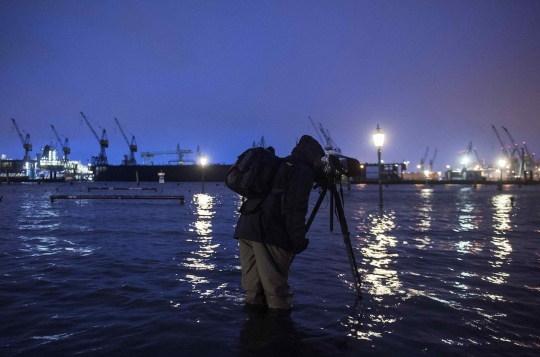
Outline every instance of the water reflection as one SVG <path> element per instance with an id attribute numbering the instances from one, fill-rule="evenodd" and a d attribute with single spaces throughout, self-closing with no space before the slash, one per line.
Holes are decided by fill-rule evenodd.
<path id="1" fill-rule="evenodd" d="M 422 204 L 420 208 L 419 207 L 420 213 L 420 231 L 427 231 L 430 229 L 431 225 L 433 206 L 432 208 L 433 189 L 422 189 L 420 192 L 420 196 L 422 200 Z"/>
<path id="2" fill-rule="evenodd" d="M 462 188 L 458 193 L 456 203 L 456 207 L 458 214 L 459 226 L 453 230 L 457 232 L 462 231 L 468 231 L 477 228 L 479 222 L 476 222 L 475 219 L 476 218 L 473 214 L 474 208 L 474 203 L 471 196 L 474 194 L 473 190 L 468 187 L 466 188 Z"/>
<path id="3" fill-rule="evenodd" d="M 458 216 L 458 226 L 453 228 L 453 232 L 468 232 L 477 229 L 482 222 L 482 217 L 474 214 L 475 208 L 474 199 L 475 191 L 469 187 L 463 187 L 458 192 L 456 202 L 456 209 Z M 457 252 L 465 254 L 469 253 L 476 254 L 482 250 L 483 244 L 479 242 L 475 242 L 468 239 L 466 240 L 461 240 L 455 244 Z M 470 235 L 461 235 L 458 237 L 470 237 Z"/>
<path id="4" fill-rule="evenodd" d="M 363 259 L 374 269 L 371 272 L 367 271 L 364 279 L 364 288 L 368 288 L 369 293 L 374 296 L 374 300 L 381 301 L 384 295 L 395 295 L 401 286 L 398 278 L 397 271 L 390 268 L 391 261 L 398 256 L 396 253 L 389 253 L 388 248 L 397 246 L 397 239 L 393 236 L 388 234 L 395 226 L 395 214 L 392 212 L 382 216 L 378 215 L 371 215 L 367 218 L 371 221 L 369 225 L 370 227 L 369 233 L 373 237 L 362 250 Z"/>
<path id="5" fill-rule="evenodd" d="M 197 271 L 207 271 L 216 269 L 216 265 L 210 261 L 220 244 L 213 242 L 212 220 L 215 215 L 215 210 L 213 210 L 215 197 L 205 194 L 198 194 L 193 196 L 193 202 L 195 205 L 195 213 L 196 219 L 190 226 L 189 231 L 195 233 L 194 237 L 190 236 L 186 241 L 196 243 L 196 249 L 190 252 L 191 257 L 186 257 L 181 265 L 189 269 L 189 273 L 185 275 L 185 278 L 179 280 L 191 284 L 191 291 L 197 294 L 201 297 L 209 297 L 214 293 L 214 289 L 203 290 L 201 286 L 211 283 L 205 274 L 196 274 Z"/>
<path id="6" fill-rule="evenodd" d="M 32 256 L 46 256 L 66 253 L 72 253 L 84 256 L 93 254 L 95 248 L 91 247 L 82 247 L 75 243 L 67 239 L 58 238 L 64 234 L 61 230 L 65 224 L 62 220 L 62 215 L 58 207 L 51 205 L 50 199 L 38 199 L 33 191 L 29 191 L 22 195 L 21 205 L 19 210 L 20 214 L 16 223 L 16 228 L 25 234 L 19 237 L 21 244 L 20 250 Z"/>
<path id="7" fill-rule="evenodd" d="M 371 267 L 364 270 L 363 285 L 363 290 L 367 290 L 372 298 L 381 304 L 386 296 L 405 295 L 405 293 L 402 289 L 402 284 L 399 279 L 397 270 L 392 268 L 392 261 L 398 257 L 398 253 L 392 253 L 388 250 L 397 246 L 397 241 L 396 237 L 389 234 L 395 227 L 395 212 L 390 212 L 383 215 L 377 214 L 372 214 L 368 216 L 366 225 L 369 231 L 369 240 L 362 249 L 362 265 Z M 367 316 L 372 323 L 385 325 L 397 321 L 393 316 L 382 315 L 380 309 L 378 312 Z M 374 337 L 381 337 L 381 335 L 372 331 L 353 331 L 354 335 L 360 339 L 370 339 Z M 349 326 L 355 326 L 355 319 L 351 316 L 348 323 Z M 371 330 L 374 326 L 370 325 Z"/>
<path id="8" fill-rule="evenodd" d="M 501 194 L 493 197 L 492 202 L 494 210 L 493 221 L 494 234 L 491 241 L 493 248 L 489 249 L 493 256 L 493 258 L 489 262 L 493 268 L 498 269 L 490 276 L 483 277 L 483 279 L 495 284 L 505 284 L 510 275 L 507 272 L 501 271 L 505 264 L 509 264 L 511 260 L 509 256 L 512 252 L 512 247 L 509 240 L 506 237 L 506 232 L 511 231 L 510 216 L 512 210 L 511 199 L 512 196 L 507 194 Z"/>

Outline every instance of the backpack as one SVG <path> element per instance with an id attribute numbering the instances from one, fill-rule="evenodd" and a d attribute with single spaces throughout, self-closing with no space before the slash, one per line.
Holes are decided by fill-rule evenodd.
<path id="1" fill-rule="evenodd" d="M 243 152 L 238 158 L 236 162 L 228 171 L 225 184 L 231 190 L 247 198 L 254 199 L 266 197 L 272 191 L 273 179 L 276 171 L 280 164 L 282 159 L 276 156 L 273 147 L 267 149 L 260 147 L 255 148 L 251 148 Z"/>

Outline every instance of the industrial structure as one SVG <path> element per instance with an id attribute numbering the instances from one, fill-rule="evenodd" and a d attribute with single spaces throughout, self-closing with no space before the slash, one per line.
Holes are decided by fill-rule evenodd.
<path id="1" fill-rule="evenodd" d="M 429 148 L 428 146 L 423 157 L 421 158 L 420 163 L 417 167 L 421 173 L 422 172 L 424 171 L 425 160 L 427 159 L 428 151 L 429 153 Z"/>
<path id="2" fill-rule="evenodd" d="M 156 156 L 161 155 L 177 155 L 177 160 L 169 160 L 169 164 L 174 163 L 180 165 L 184 164 L 186 162 L 194 162 L 194 160 L 183 160 L 184 154 L 189 154 L 193 152 L 190 150 L 181 150 L 179 144 L 177 144 L 176 150 L 166 151 L 142 152 L 141 151 L 141 156 L 143 159 L 143 164 L 149 165 L 153 165 L 152 159 Z"/>
<path id="3" fill-rule="evenodd" d="M 108 162 L 105 149 L 108 148 L 108 140 L 105 128 L 103 128 L 101 139 L 100 139 L 87 118 L 81 110 L 80 114 L 90 129 L 100 145 L 100 152 L 98 156 L 94 156 L 90 159 L 93 166 L 100 166 L 107 165 Z"/>
<path id="4" fill-rule="evenodd" d="M 50 125 L 54 134 L 57 139 L 58 143 L 62 148 L 63 155 L 62 158 L 62 162 L 66 165 L 68 164 L 69 160 L 68 156 L 71 152 L 71 148 L 70 147 L 68 138 L 65 138 L 65 140 L 63 143 L 55 128 L 52 124 Z"/>
<path id="5" fill-rule="evenodd" d="M 31 159 L 29 153 L 32 149 L 32 144 L 30 138 L 30 134 L 26 133 L 26 137 L 24 138 L 16 123 L 15 119 L 11 118 L 13 125 L 16 130 L 25 150 L 25 154 L 23 160 L 26 161 L 30 161 Z"/>
<path id="6" fill-rule="evenodd" d="M 129 165 L 131 166 L 136 165 L 135 152 L 137 152 L 138 147 L 134 135 L 132 135 L 132 139 L 130 144 L 127 138 L 122 127 L 117 119 L 118 118 L 114 118 L 121 132 L 121 133 L 125 140 L 130 150 L 129 158 L 128 159 L 128 155 L 124 155 L 124 165 Z"/>
<path id="7" fill-rule="evenodd" d="M 115 180 L 135 180 L 148 181 L 157 180 L 157 171 L 166 173 L 168 181 L 193 181 L 198 179 L 200 172 L 195 165 L 183 165 L 187 163 L 197 164 L 202 155 L 199 145 L 196 151 L 196 160 L 186 159 L 185 154 L 191 154 L 192 150 L 182 150 L 178 143 L 175 150 L 159 151 L 147 151 L 140 153 L 143 164 L 138 164 L 135 156 L 138 149 L 135 137 L 114 117 L 116 124 L 130 150 L 119 165 L 109 165 L 106 153 L 109 143 L 106 130 L 102 128 L 101 139 L 97 134 L 91 121 L 80 111 L 82 118 L 100 145 L 99 155 L 91 157 L 91 164 L 85 166 L 79 161 L 69 161 L 71 150 L 69 139 L 58 133 L 54 125 L 50 124 L 54 137 L 50 137 L 50 143 L 43 146 L 34 159 L 31 158 L 32 145 L 29 134 L 20 129 L 15 119 L 11 118 L 13 131 L 16 131 L 24 150 L 23 160 L 8 159 L 4 154 L 0 158 L 0 182 L 32 180 L 93 179 L 100 181 Z M 434 150 L 430 156 L 430 147 L 427 147 L 415 170 L 407 171 L 408 161 L 401 163 L 363 163 L 361 169 L 361 175 L 353 180 L 359 182 L 368 182 L 379 176 L 379 169 L 384 182 L 403 182 L 434 180 L 451 183 L 472 181 L 476 182 L 497 181 L 524 183 L 532 181 L 540 182 L 540 167 L 536 161 L 534 152 L 530 152 L 526 143 L 516 141 L 510 131 L 504 126 L 499 130 L 492 124 L 493 131 L 500 145 L 501 150 L 493 160 L 498 163 L 486 163 L 471 140 L 464 150 L 457 153 L 461 165 L 456 168 L 447 167 L 445 172 L 433 172 L 438 149 Z M 316 123 L 309 117 L 310 122 L 326 152 L 340 154 L 341 150 L 332 138 L 328 130 L 320 123 Z M 208 165 L 208 179 L 214 173 L 218 179 L 223 172 L 227 173 L 228 165 Z M 172 159 L 164 163 L 154 163 L 154 158 L 161 155 L 174 155 Z M 263 135 L 260 140 L 252 142 L 254 147 L 268 147 Z"/>
<path id="8" fill-rule="evenodd" d="M 316 132 L 318 136 L 320 141 L 323 143 L 324 149 L 327 153 L 334 153 L 341 154 L 341 150 L 334 141 L 331 136 L 327 128 L 325 130 L 321 123 L 318 123 L 318 126 L 316 126 L 311 117 L 309 117 L 310 121 Z"/>

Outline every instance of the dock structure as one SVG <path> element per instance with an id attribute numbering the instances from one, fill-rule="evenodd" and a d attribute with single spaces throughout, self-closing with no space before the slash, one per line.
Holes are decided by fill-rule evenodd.
<path id="1" fill-rule="evenodd" d="M 130 187 L 126 188 L 112 187 L 88 187 L 87 189 L 89 193 L 92 190 L 152 190 L 155 192 L 157 192 L 157 188 L 150 188 Z"/>
<path id="2" fill-rule="evenodd" d="M 137 195 L 51 195 L 50 199 L 52 203 L 56 200 L 65 199 L 77 199 L 81 200 L 96 199 L 107 199 L 130 200 L 180 200 L 180 203 L 183 204 L 185 200 L 185 196 L 159 196 Z"/>

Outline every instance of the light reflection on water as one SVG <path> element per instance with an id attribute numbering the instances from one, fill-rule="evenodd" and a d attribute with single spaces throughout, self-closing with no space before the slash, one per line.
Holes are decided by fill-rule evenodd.
<path id="1" fill-rule="evenodd" d="M 474 206 L 473 197 L 474 193 L 471 187 L 461 188 L 458 193 L 456 203 L 456 207 L 458 214 L 459 226 L 453 229 L 457 232 L 465 231 L 469 231 L 477 228 L 479 222 L 475 219 L 477 218 L 474 214 Z"/>
<path id="2" fill-rule="evenodd" d="M 504 271 L 504 266 L 511 263 L 510 255 L 512 252 L 512 246 L 506 236 L 507 232 L 511 231 L 511 224 L 510 215 L 512 208 L 510 199 L 511 195 L 505 194 L 501 194 L 493 197 L 492 202 L 494 210 L 493 220 L 494 222 L 493 226 L 494 230 L 491 242 L 494 247 L 489 248 L 492 254 L 492 260 L 489 261 L 492 267 L 496 269 L 492 274 L 482 278 L 494 284 L 505 284 L 510 276 L 510 274 Z"/>
<path id="3" fill-rule="evenodd" d="M 475 215 L 474 191 L 471 187 L 463 187 L 458 192 L 455 204 L 458 217 L 458 226 L 453 228 L 453 232 L 469 232 L 478 228 L 478 227 L 482 222 L 482 218 Z M 455 243 L 455 246 L 458 253 L 467 254 L 477 254 L 482 250 L 484 243 L 473 241 L 469 238 L 471 234 L 460 234 L 459 237 L 466 238 Z"/>
<path id="4" fill-rule="evenodd" d="M 67 253 L 65 252 L 84 256 L 93 254 L 95 249 L 91 247 L 82 247 L 70 240 L 58 238 L 58 234 L 50 234 L 54 232 L 62 231 L 66 224 L 61 222 L 61 212 L 58 208 L 53 206 L 49 200 L 38 200 L 31 190 L 21 196 L 19 214 L 16 226 L 18 230 L 26 234 L 19 236 L 22 245 L 20 251 L 35 257 Z M 32 232 L 49 233 L 49 234 L 32 236 Z"/>
<path id="5" fill-rule="evenodd" d="M 208 297 L 215 293 L 213 289 L 202 290 L 202 285 L 211 283 L 205 275 L 196 275 L 194 271 L 207 271 L 216 269 L 216 264 L 211 263 L 210 260 L 220 245 L 219 243 L 213 243 L 212 228 L 212 220 L 215 216 L 214 203 L 215 198 L 207 194 L 197 194 L 193 196 L 193 202 L 195 205 L 195 214 L 196 220 L 192 223 L 189 231 L 195 233 L 195 237 L 186 240 L 197 244 L 196 251 L 190 251 L 191 257 L 187 257 L 181 265 L 189 270 L 190 274 L 186 274 L 185 279 L 178 280 L 191 284 L 191 291 L 201 297 Z"/>
<path id="6" fill-rule="evenodd" d="M 422 204 L 419 209 L 421 218 L 419 231 L 427 231 L 431 228 L 432 212 L 433 209 L 431 200 L 433 193 L 433 189 L 424 188 L 420 191 L 420 195 Z"/>
<path id="7" fill-rule="evenodd" d="M 368 266 L 368 268 L 361 269 L 363 274 L 362 289 L 368 293 L 374 301 L 383 302 L 387 296 L 405 295 L 400 281 L 397 270 L 392 267 L 393 263 L 399 257 L 397 253 L 388 251 L 392 248 L 395 248 L 398 242 L 396 237 L 389 233 L 395 228 L 395 212 L 390 212 L 383 214 L 374 213 L 367 216 L 365 224 L 368 228 L 368 238 L 361 249 L 363 266 Z M 372 323 L 367 331 L 354 331 L 354 335 L 359 339 L 370 339 L 373 337 L 383 337 L 380 333 L 372 331 L 377 325 L 382 326 L 396 322 L 396 318 L 394 316 L 382 314 L 380 311 L 375 314 L 370 313 L 368 317 Z M 355 326 L 355 320 L 353 316 L 349 316 L 349 322 L 350 326 Z M 401 305 L 397 301 L 396 306 Z"/>
<path id="8" fill-rule="evenodd" d="M 359 319 L 346 281 L 350 272 L 343 262 L 343 246 L 328 238 L 327 216 L 320 220 L 323 233 L 314 236 L 311 249 L 295 261 L 295 281 L 306 281 L 303 295 L 299 293 L 291 315 L 297 329 L 295 344 L 306 341 L 335 356 L 342 350 L 346 356 L 371 355 L 433 355 L 440 351 L 447 355 L 533 355 L 540 345 L 540 335 L 532 314 L 538 303 L 538 280 L 535 273 L 539 266 L 538 240 L 540 216 L 534 212 L 540 193 L 537 188 L 515 188 L 500 195 L 491 185 L 476 190 L 462 186 L 428 188 L 423 185 L 414 187 L 389 187 L 385 194 L 385 212 L 378 213 L 376 187 L 352 188 L 345 211 L 354 219 L 348 220 L 358 265 L 361 269 L 364 318 Z M 151 348 L 176 343 L 180 338 L 183 349 L 187 339 L 182 331 L 217 331 L 221 338 L 209 354 L 238 356 L 238 331 L 248 332 L 253 325 L 241 326 L 246 317 L 238 307 L 243 306 L 237 243 L 231 236 L 241 202 L 237 195 L 225 195 L 220 187 L 212 195 L 190 195 L 184 206 L 145 202 L 125 215 L 126 204 L 121 202 L 108 203 L 107 217 L 99 202 L 77 201 L 51 204 L 42 187 L 34 187 L 37 193 L 30 199 L 22 199 L 23 194 L 5 194 L 3 204 L 16 201 L 18 206 L 5 212 L 10 219 L 1 221 L 8 229 L 4 245 L 2 298 L 6 341 L 22 351 L 36 339 L 62 340 L 63 344 L 49 347 L 56 354 L 66 346 L 81 352 L 90 344 L 99 344 L 106 355 L 112 355 L 121 349 L 129 353 L 137 351 L 136 343 L 149 337 Z M 321 300 L 318 293 L 311 294 L 314 266 L 340 279 L 335 285 L 346 293 L 329 292 L 332 299 Z M 150 225 L 155 232 L 144 236 L 133 229 L 124 231 L 119 223 L 128 224 L 134 219 L 141 221 L 153 216 L 160 222 Z M 207 340 L 189 337 L 194 342 L 185 354 L 194 355 Z M 100 338 L 124 332 L 124 325 L 133 331 L 132 336 L 121 339 Z M 89 259 L 82 258 L 86 244 L 99 252 Z M 111 325 L 121 326 L 118 332 L 102 326 L 104 316 Z M 155 323 L 142 324 L 150 316 L 166 323 L 156 327 Z M 155 314 L 166 296 L 167 309 Z M 120 250 L 106 255 L 103 245 Z M 321 293 L 334 281 L 329 279 L 322 283 Z M 23 335 L 24 326 L 31 326 L 35 332 Z M 65 313 L 65 301 L 71 304 L 70 315 Z M 510 196 L 516 197 L 516 207 L 512 206 Z M 255 319 L 254 325 L 267 327 Z M 62 260 L 69 254 L 70 262 Z"/>

